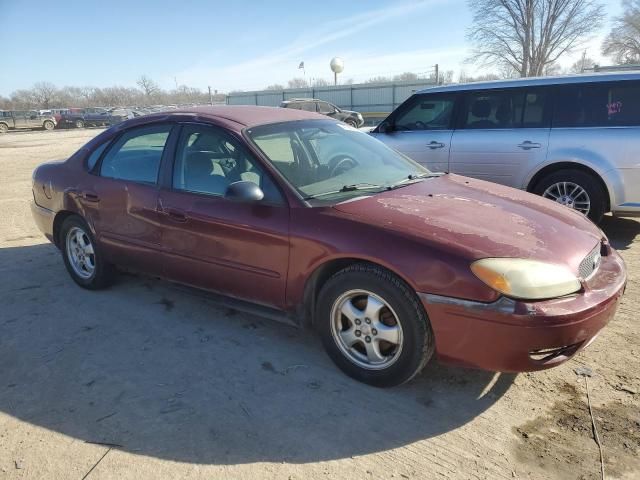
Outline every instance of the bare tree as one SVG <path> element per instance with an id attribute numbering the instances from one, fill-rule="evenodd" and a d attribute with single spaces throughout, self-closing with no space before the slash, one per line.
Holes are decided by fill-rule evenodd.
<path id="1" fill-rule="evenodd" d="M 416 73 L 410 72 L 404 72 L 404 73 L 397 75 L 396 74 L 393 78 L 394 81 L 414 81 L 418 79 L 418 75 Z"/>
<path id="2" fill-rule="evenodd" d="M 267 90 L 284 90 L 285 87 L 283 85 L 279 84 L 271 84 L 264 89 Z"/>
<path id="3" fill-rule="evenodd" d="M 594 60 L 591 58 L 586 56 L 582 56 L 581 58 L 573 63 L 569 69 L 569 73 L 582 73 L 586 70 L 591 69 L 596 65 Z"/>
<path id="4" fill-rule="evenodd" d="M 32 94 L 35 101 L 38 105 L 45 109 L 51 108 L 51 103 L 53 99 L 57 92 L 57 88 L 52 84 L 48 82 L 38 82 L 33 86 L 32 90 Z"/>
<path id="5" fill-rule="evenodd" d="M 150 97 L 158 93 L 160 89 L 158 85 L 149 77 L 145 75 L 141 75 L 136 82 L 136 83 L 142 90 L 147 97 Z"/>
<path id="6" fill-rule="evenodd" d="M 370 78 L 363 83 L 386 83 L 392 81 L 389 77 L 381 76 L 377 76 Z"/>
<path id="7" fill-rule="evenodd" d="M 522 77 L 543 75 L 546 67 L 554 63 L 564 54 L 571 51 L 585 42 L 591 34 L 601 27 L 605 13 L 603 6 L 595 0 L 469 0 L 469 6 L 473 15 L 473 24 L 468 31 L 467 38 L 475 45 L 472 61 L 484 64 L 512 68 Z"/>
<path id="8" fill-rule="evenodd" d="M 640 0 L 624 0 L 623 5 L 624 13 L 614 21 L 613 27 L 603 43 L 602 49 L 602 53 L 608 56 L 612 56 L 617 63 L 622 64 L 635 64 L 640 63 Z"/>
<path id="9" fill-rule="evenodd" d="M 315 78 L 312 83 L 312 86 L 317 87 L 324 87 L 329 86 L 332 84 L 330 82 L 325 79 L 321 78 Z"/>
<path id="10" fill-rule="evenodd" d="M 305 78 L 294 78 L 288 81 L 288 88 L 306 88 L 309 86 Z"/>

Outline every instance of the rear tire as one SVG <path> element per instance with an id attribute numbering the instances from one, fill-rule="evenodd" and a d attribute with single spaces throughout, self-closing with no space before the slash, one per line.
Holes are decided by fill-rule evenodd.
<path id="1" fill-rule="evenodd" d="M 66 268 L 73 280 L 81 287 L 92 290 L 104 288 L 112 284 L 115 276 L 115 268 L 104 260 L 99 246 L 96 242 L 91 230 L 83 219 L 75 214 L 66 218 L 61 226 L 59 242 Z"/>
<path id="2" fill-rule="evenodd" d="M 564 204 L 563 197 L 568 200 L 565 202 L 570 202 L 569 207 L 578 210 L 585 207 L 585 201 L 589 202 L 588 212 L 581 211 L 591 220 L 595 223 L 599 223 L 606 212 L 607 208 L 606 193 L 597 178 L 590 174 L 581 170 L 573 169 L 564 169 L 550 173 L 538 181 L 532 192 L 536 194 Z M 576 186 L 583 190 L 584 194 L 578 190 L 581 194 L 570 200 L 571 194 Z M 567 191 L 569 195 L 559 195 Z"/>
<path id="3" fill-rule="evenodd" d="M 48 131 L 50 131 L 54 129 L 55 128 L 55 124 L 51 121 L 48 120 L 43 123 L 43 128 Z"/>
<path id="4" fill-rule="evenodd" d="M 346 268 L 333 275 L 323 286 L 318 297 L 316 313 L 314 322 L 319 331 L 326 351 L 337 366 L 346 374 L 359 381 L 378 387 L 389 387 L 405 383 L 417 375 L 433 355 L 435 343 L 429 320 L 415 293 L 404 281 L 381 267 L 361 262 Z"/>

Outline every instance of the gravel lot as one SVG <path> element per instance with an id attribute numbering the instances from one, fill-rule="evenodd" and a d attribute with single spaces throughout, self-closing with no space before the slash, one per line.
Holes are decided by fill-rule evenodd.
<path id="1" fill-rule="evenodd" d="M 593 439 L 584 379 L 574 373 L 575 368 L 587 365 L 594 371 L 589 383 L 592 405 L 603 445 L 608 478 L 640 479 L 640 348 L 638 324 L 640 221 L 606 218 L 603 228 L 624 257 L 630 272 L 627 292 L 617 316 L 587 350 L 563 366 L 536 374 L 503 375 L 446 367 L 432 362 L 412 384 L 383 391 L 353 382 L 335 368 L 312 333 L 217 306 L 211 300 L 165 282 L 126 274 L 109 290 L 94 293 L 80 289 L 69 279 L 57 250 L 37 231 L 29 212 L 31 171 L 41 162 L 66 157 L 101 130 L 8 133 L 0 139 L 0 478 L 93 479 L 225 478 L 246 479 L 530 478 L 595 479 L 600 477 L 599 450 Z"/>

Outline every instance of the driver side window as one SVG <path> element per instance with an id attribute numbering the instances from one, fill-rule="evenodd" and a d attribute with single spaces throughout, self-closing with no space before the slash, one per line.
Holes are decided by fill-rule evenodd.
<path id="1" fill-rule="evenodd" d="M 247 181 L 255 183 L 263 190 L 265 203 L 282 203 L 281 195 L 271 179 L 255 161 L 239 142 L 219 128 L 201 125 L 185 125 L 183 129 L 178 143 L 173 174 L 173 189 L 219 196 L 224 196 L 228 186 L 232 183 L 240 181 Z"/>
<path id="2" fill-rule="evenodd" d="M 412 102 L 408 104 L 406 108 L 401 111 L 394 121 L 394 126 L 396 131 L 416 130 L 445 130 L 450 129 L 455 102 L 455 96 L 451 95 L 415 95 Z"/>

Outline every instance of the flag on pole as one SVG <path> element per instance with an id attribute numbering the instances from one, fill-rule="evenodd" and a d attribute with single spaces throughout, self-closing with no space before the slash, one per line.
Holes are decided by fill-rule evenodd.
<path id="1" fill-rule="evenodd" d="M 303 69 L 305 68 L 304 61 L 301 61 L 298 67 L 298 69 Z"/>

